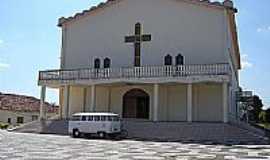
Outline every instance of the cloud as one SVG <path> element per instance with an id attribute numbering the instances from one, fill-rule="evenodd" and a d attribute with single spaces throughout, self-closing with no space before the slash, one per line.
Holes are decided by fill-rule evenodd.
<path id="1" fill-rule="evenodd" d="M 242 65 L 243 69 L 249 68 L 253 67 L 253 64 L 247 61 L 242 61 Z"/>
<path id="2" fill-rule="evenodd" d="M 258 33 L 262 32 L 263 29 L 261 28 L 257 28 L 257 32 L 260 32 Z"/>
<path id="3" fill-rule="evenodd" d="M 258 27 L 257 30 L 258 33 L 265 32 L 270 32 L 270 26 L 264 26 L 262 27 Z"/>
<path id="4" fill-rule="evenodd" d="M 10 67 L 10 64 L 0 62 L 0 70 L 6 69 Z"/>
<path id="5" fill-rule="evenodd" d="M 253 63 L 251 63 L 248 59 L 248 55 L 247 54 L 243 54 L 241 58 L 242 67 L 243 69 L 252 68 L 253 67 Z"/>
<path id="6" fill-rule="evenodd" d="M 4 60 L 0 58 L 0 71 L 2 71 L 9 68 L 10 66 L 11 65 L 2 61 Z"/>
<path id="7" fill-rule="evenodd" d="M 4 40 L 0 38 L 0 48 L 4 47 L 5 45 L 5 41 Z"/>

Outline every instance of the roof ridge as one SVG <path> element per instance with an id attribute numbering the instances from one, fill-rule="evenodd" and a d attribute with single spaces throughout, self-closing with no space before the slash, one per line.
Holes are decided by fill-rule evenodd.
<path id="1" fill-rule="evenodd" d="M 0 110 L 12 111 L 21 112 L 37 112 L 39 111 L 40 103 L 40 99 L 37 98 L 32 96 L 23 95 L 7 93 L 0 93 Z M 44 103 L 46 108 L 49 113 L 56 112 L 58 111 L 59 107 L 59 106 L 53 103 L 46 102 Z"/>
<path id="2" fill-rule="evenodd" d="M 20 94 L 10 93 L 6 93 L 0 92 L 0 97 L 2 95 L 3 96 L 7 96 L 20 97 L 31 99 L 37 100 L 41 100 L 39 98 L 32 96 Z"/>
<path id="3" fill-rule="evenodd" d="M 106 2 L 102 2 L 95 6 L 90 7 L 88 10 L 84 10 L 81 12 L 77 13 L 74 15 L 66 18 L 64 17 L 59 18 L 57 26 L 62 27 L 63 24 L 67 22 L 71 21 L 86 15 L 86 14 L 96 10 L 104 7 L 107 6 L 113 2 L 115 2 L 118 0 L 107 0 Z M 222 2 L 217 1 L 213 1 L 213 2 L 209 0 L 181 0 L 187 2 L 191 2 L 205 5 L 212 6 L 221 7 L 232 10 L 235 12 L 237 12 L 237 9 L 235 8 L 232 0 L 225 0 Z"/>

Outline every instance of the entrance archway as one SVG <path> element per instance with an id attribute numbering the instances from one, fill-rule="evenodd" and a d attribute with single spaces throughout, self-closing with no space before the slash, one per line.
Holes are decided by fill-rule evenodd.
<path id="1" fill-rule="evenodd" d="M 140 89 L 133 89 L 129 91 L 123 96 L 123 118 L 128 118 L 145 119 L 149 119 L 149 110 L 150 112 L 149 101 L 150 97 L 149 96 L 146 92 Z"/>

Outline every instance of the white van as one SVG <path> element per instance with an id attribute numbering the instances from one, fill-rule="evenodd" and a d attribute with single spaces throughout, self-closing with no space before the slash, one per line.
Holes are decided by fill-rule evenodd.
<path id="1" fill-rule="evenodd" d="M 113 135 L 120 133 L 121 133 L 121 124 L 120 119 L 118 114 L 110 113 L 77 113 L 75 114 L 74 114 L 69 122 L 69 134 L 70 134 L 74 137 L 80 137 L 81 135 L 90 134 L 96 134 L 101 138 L 105 138 L 108 134 L 108 136 Z"/>

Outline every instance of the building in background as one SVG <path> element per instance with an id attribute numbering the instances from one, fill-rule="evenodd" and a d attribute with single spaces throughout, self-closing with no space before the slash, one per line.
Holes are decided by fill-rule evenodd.
<path id="1" fill-rule="evenodd" d="M 36 98 L 27 96 L 11 94 L 6 94 L 0 93 L 0 122 L 8 123 L 12 125 L 17 125 L 30 122 L 35 121 L 39 119 L 40 107 L 40 100 Z M 55 105 L 47 103 L 44 103 L 44 105 L 47 110 L 47 118 L 53 117 L 57 115 L 58 113 L 58 109 L 59 107 Z"/>

